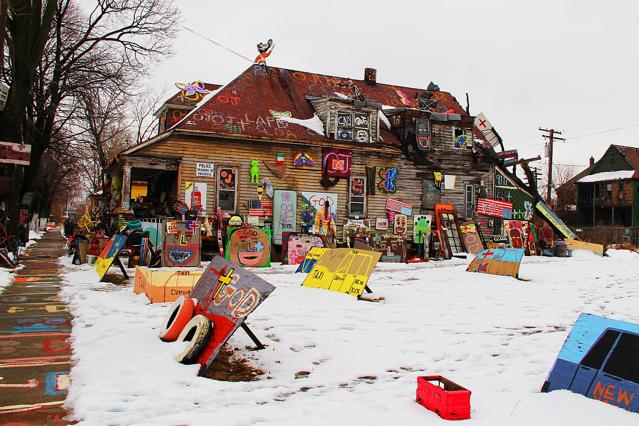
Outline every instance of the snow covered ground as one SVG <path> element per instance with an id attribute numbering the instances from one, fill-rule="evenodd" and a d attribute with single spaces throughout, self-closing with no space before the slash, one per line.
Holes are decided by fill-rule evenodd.
<path id="1" fill-rule="evenodd" d="M 69 266 L 63 293 L 76 317 L 73 329 L 74 364 L 67 406 L 85 424 L 222 425 L 436 425 L 449 423 L 414 402 L 417 375 L 440 374 L 472 390 L 472 418 L 463 424 L 492 426 L 507 425 L 639 425 L 639 415 L 562 390 L 543 395 L 539 391 L 574 321 L 582 311 L 639 323 L 639 255 L 625 251 L 610 251 L 610 257 L 600 258 L 588 252 L 575 252 L 574 258 L 525 258 L 519 275 L 531 281 L 464 272 L 469 259 L 414 265 L 379 263 L 369 283 L 376 293 L 387 297 L 383 303 L 361 302 L 347 295 L 299 286 L 305 276 L 293 273 L 295 266 L 277 266 L 257 272 L 278 288 L 246 321 L 268 349 L 251 352 L 252 343 L 240 328 L 228 344 L 266 373 L 258 381 L 229 383 L 197 377 L 197 366 L 180 365 L 173 360 L 180 344 L 161 342 L 157 335 L 168 304 L 149 305 L 145 296 L 133 294 L 132 287 L 100 283 L 90 266 Z"/>
<path id="2" fill-rule="evenodd" d="M 14 275 L 9 269 L 5 268 L 0 268 L 0 295 L 3 292 L 5 287 L 9 286 Z"/>

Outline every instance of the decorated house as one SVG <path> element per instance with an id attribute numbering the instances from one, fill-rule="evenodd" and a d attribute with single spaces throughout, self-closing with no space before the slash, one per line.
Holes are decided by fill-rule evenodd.
<path id="1" fill-rule="evenodd" d="M 434 213 L 435 204 L 449 205 L 459 221 L 475 216 L 477 197 L 495 197 L 495 158 L 485 154 L 497 143 L 490 140 L 491 134 L 474 129 L 476 118 L 470 115 L 453 96 L 431 83 L 426 90 L 376 82 L 376 70 L 367 68 L 363 81 L 254 64 L 224 87 L 198 82 L 178 86 L 181 90 L 156 113 L 161 123 L 158 135 L 121 153 L 111 179 L 112 208 L 117 204 L 118 212 L 139 217 L 170 215 L 172 202 L 181 201 L 189 206 L 198 204 L 201 216 L 212 217 L 219 206 L 226 215 L 239 215 L 252 224 L 273 227 L 273 242 L 280 244 L 282 231 L 311 232 L 315 216 L 328 200 L 340 243 L 344 239 L 342 228 L 350 221 L 367 221 L 373 231 L 398 233 L 412 239 L 413 215 Z M 507 181 L 502 179 L 503 191 L 509 192 Z M 519 208 L 525 214 L 523 200 Z"/>

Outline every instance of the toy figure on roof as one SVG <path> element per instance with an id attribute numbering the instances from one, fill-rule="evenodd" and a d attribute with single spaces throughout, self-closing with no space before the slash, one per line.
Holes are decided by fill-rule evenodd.
<path id="1" fill-rule="evenodd" d="M 351 98 L 355 100 L 357 100 L 364 101 L 365 99 L 363 94 L 361 91 L 354 82 L 350 79 L 349 79 L 344 83 L 340 83 L 336 86 L 341 87 L 348 87 L 351 93 Z"/>
<path id="2" fill-rule="evenodd" d="M 211 92 L 206 89 L 204 83 L 201 81 L 196 81 L 191 83 L 175 83 L 176 87 L 180 89 L 182 97 L 189 101 L 196 102 L 200 101 L 204 96 Z"/>
<path id="3" fill-rule="evenodd" d="M 257 48 L 259 53 L 254 60 L 254 64 L 266 66 L 266 58 L 270 56 L 274 47 L 274 43 L 272 39 L 268 39 L 267 43 L 258 43 Z"/>

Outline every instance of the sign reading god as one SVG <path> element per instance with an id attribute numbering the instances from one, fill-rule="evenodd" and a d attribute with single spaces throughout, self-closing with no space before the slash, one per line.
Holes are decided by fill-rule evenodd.
<path id="1" fill-rule="evenodd" d="M 222 347 L 230 337 L 242 324 L 248 315 L 252 312 L 271 294 L 275 287 L 254 274 L 231 262 L 217 255 L 209 264 L 206 270 L 191 292 L 191 296 L 198 301 L 194 313 L 204 315 L 212 322 L 212 331 L 207 345 L 196 361 L 202 366 L 200 371 L 204 371 L 213 361 Z"/>
<path id="2" fill-rule="evenodd" d="M 361 296 L 364 291 L 370 276 L 376 264 L 381 257 L 381 253 L 371 251 L 354 249 L 340 248 L 329 250 L 321 255 L 314 267 L 303 282 L 303 286 L 315 288 L 320 288 L 349 294 L 357 297 Z"/>

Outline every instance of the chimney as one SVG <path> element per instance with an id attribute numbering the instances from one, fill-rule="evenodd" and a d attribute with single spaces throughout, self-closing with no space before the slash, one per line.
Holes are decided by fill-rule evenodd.
<path id="1" fill-rule="evenodd" d="M 593 156 L 591 156 L 589 160 L 589 166 L 592 167 L 594 165 L 595 161 Z"/>
<path id="2" fill-rule="evenodd" d="M 376 85 L 376 76 L 377 70 L 374 68 L 365 68 L 365 74 L 364 79 L 367 85 L 374 86 Z"/>

